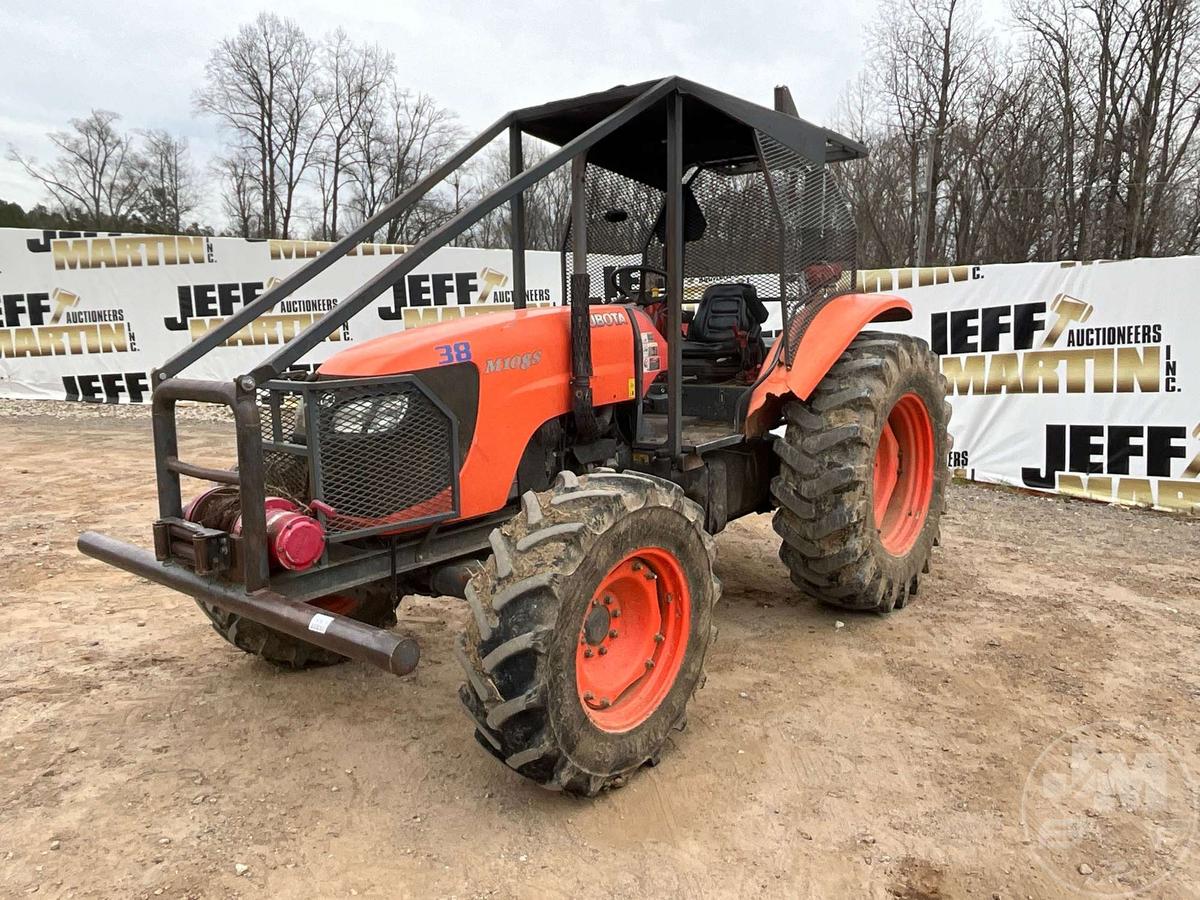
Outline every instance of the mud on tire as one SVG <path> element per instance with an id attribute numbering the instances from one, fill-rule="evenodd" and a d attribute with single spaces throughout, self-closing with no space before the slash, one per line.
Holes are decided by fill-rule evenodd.
<path id="1" fill-rule="evenodd" d="M 676 485 L 647 475 L 601 471 L 585 476 L 562 472 L 549 492 L 524 494 L 521 511 L 491 535 L 492 556 L 466 590 L 472 614 L 457 653 L 468 679 L 458 692 L 482 746 L 514 770 L 547 788 L 590 796 L 619 783 L 642 764 L 656 763 L 673 730 L 683 728 L 686 704 L 702 681 L 702 665 L 711 637 L 711 611 L 721 589 L 711 570 L 716 545 L 703 528 L 703 513 Z M 617 565 L 636 565 L 628 559 L 637 549 L 654 547 L 670 553 L 686 582 L 690 614 L 678 669 L 664 695 L 640 723 L 620 733 L 598 727 L 577 683 L 577 657 L 587 643 L 580 628 L 596 605 L 597 591 Z M 630 620 L 611 619 L 613 627 Z"/>
<path id="2" fill-rule="evenodd" d="M 347 657 L 302 641 L 231 612 L 204 600 L 196 599 L 197 604 L 209 619 L 215 631 L 231 644 L 249 654 L 256 655 L 281 668 L 298 670 L 338 664 L 347 661 Z M 338 600 L 338 605 L 329 605 L 331 610 L 379 628 L 389 628 L 396 624 L 395 606 L 391 590 L 386 583 L 377 582 L 343 591 Z M 314 605 L 324 607 L 327 601 L 313 601 Z"/>
<path id="3" fill-rule="evenodd" d="M 770 488 L 778 508 L 772 524 L 782 539 L 780 556 L 790 572 L 792 581 L 804 592 L 825 603 L 846 609 L 887 611 L 903 607 L 918 590 L 921 573 L 928 572 L 933 548 L 938 542 L 948 474 L 945 463 L 951 445 L 947 429 L 951 411 L 937 358 L 921 339 L 899 334 L 865 333 L 852 342 L 806 401 L 793 399 L 784 404 L 785 436 L 774 443 L 781 467 Z M 923 524 L 902 553 L 887 551 L 876 525 L 874 488 L 876 456 L 889 415 L 901 399 L 915 394 L 925 409 L 932 432 L 932 487 Z"/>

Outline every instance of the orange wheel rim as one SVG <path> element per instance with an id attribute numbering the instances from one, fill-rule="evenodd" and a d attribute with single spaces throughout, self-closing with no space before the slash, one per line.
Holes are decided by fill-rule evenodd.
<path id="1" fill-rule="evenodd" d="M 670 692 L 685 658 L 690 630 L 691 603 L 686 577 L 676 556 L 661 548 L 642 548 L 627 556 L 604 576 L 582 619 L 576 655 L 576 680 L 579 699 L 590 720 L 602 731 L 617 733 L 631 730 L 649 718 Z"/>
<path id="2" fill-rule="evenodd" d="M 874 463 L 873 498 L 875 524 L 885 551 L 896 556 L 902 556 L 913 547 L 926 521 L 933 492 L 935 457 L 935 445 L 931 418 L 922 399 L 914 393 L 908 393 L 900 398 L 890 412 L 880 436 Z"/>

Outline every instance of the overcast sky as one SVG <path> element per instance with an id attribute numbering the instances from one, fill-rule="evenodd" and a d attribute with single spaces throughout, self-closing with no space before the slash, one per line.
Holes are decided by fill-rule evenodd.
<path id="1" fill-rule="evenodd" d="M 341 25 L 357 40 L 375 41 L 395 53 L 400 84 L 429 94 L 457 113 L 467 130 L 478 131 L 507 109 L 675 73 L 768 105 L 774 84 L 789 84 L 801 115 L 820 123 L 828 119 L 848 79 L 861 69 L 875 0 L 830 2 L 763 0 L 660 0 L 651 3 L 628 0 L 531 0 L 527 2 L 368 0 L 293 0 L 280 10 L 316 38 Z M 189 137 L 196 161 L 207 162 L 219 136 L 212 121 L 192 114 L 192 95 L 202 87 L 203 67 L 214 44 L 254 17 L 259 7 L 243 2 L 151 3 L 0 0 L 0 157 L 10 145 L 44 159 L 50 151 L 44 134 L 97 107 L 120 112 L 125 129 L 164 128 Z M 11 162 L 0 160 L 0 197 L 28 206 L 44 198 L 41 190 Z"/>

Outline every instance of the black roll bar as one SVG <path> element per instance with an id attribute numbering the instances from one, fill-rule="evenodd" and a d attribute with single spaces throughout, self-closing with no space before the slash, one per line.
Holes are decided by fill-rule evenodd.
<path id="1" fill-rule="evenodd" d="M 683 258 L 683 155 L 682 151 L 683 113 L 682 95 L 674 93 L 667 106 L 666 129 L 667 174 L 665 238 L 665 268 L 667 273 L 668 307 L 668 332 L 671 336 L 667 343 L 668 364 L 667 393 L 667 451 L 672 458 L 679 457 L 682 440 L 682 341 L 677 338 L 682 334 Z"/>
<path id="2" fill-rule="evenodd" d="M 330 266 L 422 198 L 426 193 L 481 150 L 512 122 L 514 114 L 508 113 L 479 134 L 442 164 L 330 247 L 204 335 L 172 356 L 156 370 L 155 385 L 175 375 L 265 313 Z"/>
<path id="3" fill-rule="evenodd" d="M 459 213 L 418 242 L 287 343 L 282 346 L 249 374 L 249 388 L 278 376 L 387 289 L 391 287 L 433 254 L 498 207 L 510 201 L 529 187 L 588 149 L 671 93 L 675 87 L 675 77 L 664 79 L 581 134 L 535 165 L 525 170 L 495 191 Z"/>
<path id="4" fill-rule="evenodd" d="M 524 192 L 518 192 L 511 201 L 511 233 L 513 305 L 515 309 L 526 309 L 526 276 L 525 255 L 526 245 Z M 522 138 L 523 133 L 520 127 L 515 124 L 509 126 L 509 178 L 516 178 L 524 171 Z"/>
<path id="5" fill-rule="evenodd" d="M 522 192 L 676 90 L 676 78 L 663 79 L 532 167 L 521 170 L 497 190 L 453 217 L 379 272 L 246 375 L 229 382 L 179 378 L 176 374 L 276 305 L 298 287 L 302 286 L 411 204 L 505 129 L 510 127 L 510 151 L 519 144 L 519 128 L 514 113 L 506 114 L 408 191 L 313 260 L 164 363 L 155 373 L 152 415 L 160 518 L 182 518 L 181 474 L 239 487 L 243 522 L 240 536 L 243 585 L 248 592 L 263 589 L 269 582 L 265 505 L 265 476 L 257 392 L 262 385 L 276 377 L 436 251 L 502 204 L 512 202 L 517 213 Z M 227 405 L 233 412 L 237 441 L 238 469 L 236 473 L 199 466 L 179 459 L 175 404 L 181 400 Z M 523 299 L 523 251 L 516 269 L 519 304 Z M 520 228 L 515 232 L 514 249 L 524 244 Z M 517 170 L 523 161 L 513 152 L 512 169 Z"/>

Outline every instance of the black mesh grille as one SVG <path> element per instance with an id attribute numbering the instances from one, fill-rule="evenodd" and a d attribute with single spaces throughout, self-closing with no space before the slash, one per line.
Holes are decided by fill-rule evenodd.
<path id="1" fill-rule="evenodd" d="M 273 382 L 258 394 L 267 496 L 284 496 L 306 505 L 316 499 L 315 509 L 323 512 L 328 535 L 341 538 L 366 532 L 385 532 L 417 522 L 452 517 L 458 513 L 456 435 L 453 418 L 416 378 L 393 378 L 329 382 L 305 380 Z"/>
<path id="2" fill-rule="evenodd" d="M 334 511 L 326 516 L 330 533 L 377 529 L 455 514 L 456 507 L 457 463 L 452 419 L 413 381 L 377 381 L 373 383 L 314 389 L 307 394 L 312 407 L 306 415 L 315 415 L 318 443 L 313 460 L 318 472 L 321 500 Z"/>
<path id="3" fill-rule="evenodd" d="M 260 389 L 257 394 L 260 416 L 260 428 L 264 442 L 292 442 L 293 436 L 297 431 L 297 416 L 300 405 L 301 391 L 289 391 Z"/>
<path id="4" fill-rule="evenodd" d="M 766 135 L 759 133 L 760 146 L 768 173 L 769 184 L 779 208 L 783 233 L 781 284 L 784 302 L 784 338 L 787 365 L 792 364 L 800 337 L 817 310 L 833 297 L 852 290 L 855 278 L 855 230 L 849 204 L 827 167 L 811 162 Z"/>

